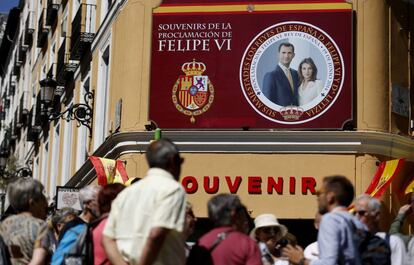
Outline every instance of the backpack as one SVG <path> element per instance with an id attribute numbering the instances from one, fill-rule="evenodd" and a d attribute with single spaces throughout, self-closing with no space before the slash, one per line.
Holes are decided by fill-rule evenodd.
<path id="1" fill-rule="evenodd" d="M 87 225 L 84 223 L 76 223 L 78 224 L 72 226 L 68 229 L 66 230 L 64 234 L 60 236 L 59 244 L 58 245 L 52 257 L 51 265 L 60 265 L 64 264 L 64 258 L 68 253 L 72 251 L 78 240 L 84 231 L 85 230 L 87 229 Z"/>
<path id="2" fill-rule="evenodd" d="M 391 251 L 389 243 L 389 235 L 388 233 L 385 240 L 368 231 L 356 227 L 355 223 L 344 218 L 343 218 L 346 222 L 352 228 L 353 232 L 353 239 L 356 246 L 360 255 L 361 263 L 363 265 L 391 265 Z"/>
<path id="3" fill-rule="evenodd" d="M 193 245 L 190 251 L 189 255 L 187 259 L 186 265 L 214 265 L 211 254 L 216 247 L 224 240 L 231 231 L 229 232 L 223 232 L 218 234 L 216 239 L 212 245 L 208 248 L 199 245 L 199 244 L 198 240 L 195 245 Z"/>
<path id="4" fill-rule="evenodd" d="M 365 231 L 361 229 L 357 229 L 354 235 L 354 239 L 357 244 L 361 259 L 363 265 L 391 265 L 391 250 L 388 242 L 385 240 L 373 234 L 368 231 Z"/>
<path id="5" fill-rule="evenodd" d="M 86 228 L 79 235 L 75 243 L 69 251 L 69 252 L 64 255 L 64 260 L 63 265 L 86 265 L 93 264 L 93 244 L 91 228 L 89 223 Z"/>

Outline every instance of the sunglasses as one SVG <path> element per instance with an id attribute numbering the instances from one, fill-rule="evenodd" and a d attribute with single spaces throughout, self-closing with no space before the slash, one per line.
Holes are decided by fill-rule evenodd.
<path id="1" fill-rule="evenodd" d="M 274 235 L 279 233 L 280 231 L 281 230 L 277 227 L 264 227 L 260 229 L 262 230 L 260 231 L 262 231 L 266 234 L 272 234 Z"/>
<path id="2" fill-rule="evenodd" d="M 354 211 L 354 215 L 365 216 L 367 212 L 368 211 L 362 210 L 358 211 Z"/>

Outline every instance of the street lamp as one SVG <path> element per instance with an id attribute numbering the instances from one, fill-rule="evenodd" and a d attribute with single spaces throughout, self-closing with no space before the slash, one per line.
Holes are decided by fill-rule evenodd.
<path id="1" fill-rule="evenodd" d="M 58 83 L 53 79 L 49 77 L 40 81 L 39 83 L 41 87 L 40 94 L 40 99 L 47 117 L 48 121 L 59 120 L 57 119 L 63 118 L 68 122 L 71 120 L 76 120 L 78 124 L 78 127 L 82 125 L 87 127 L 89 130 L 89 136 L 92 137 L 92 130 L 91 126 L 93 114 L 94 92 L 86 92 L 84 96 L 85 103 L 80 103 L 74 104 L 69 107 L 63 112 L 58 112 L 49 106 L 53 106 L 53 101 L 56 89 Z"/>
<path id="2" fill-rule="evenodd" d="M 40 81 L 39 83 L 41 88 L 40 93 L 40 99 L 43 103 L 48 104 L 52 102 L 53 100 L 54 95 L 56 87 L 57 87 L 57 83 L 53 78 L 47 77 L 47 78 Z"/>

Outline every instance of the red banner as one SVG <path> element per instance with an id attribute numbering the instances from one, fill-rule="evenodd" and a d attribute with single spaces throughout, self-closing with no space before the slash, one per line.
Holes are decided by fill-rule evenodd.
<path id="1" fill-rule="evenodd" d="M 352 117 L 352 6 L 342 1 L 258 1 L 252 4 L 228 1 L 221 3 L 201 1 L 192 4 L 187 1 L 179 3 L 169 0 L 153 11 L 152 61 L 149 117 L 162 129 L 184 128 L 191 129 L 203 128 L 256 129 L 277 128 L 304 129 L 342 129 Z"/>

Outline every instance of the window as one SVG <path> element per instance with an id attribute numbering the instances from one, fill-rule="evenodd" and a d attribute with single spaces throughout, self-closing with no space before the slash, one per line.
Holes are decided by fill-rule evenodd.
<path id="1" fill-rule="evenodd" d="M 44 146 L 43 144 L 42 157 L 42 161 L 41 174 L 40 179 L 42 184 L 46 187 L 47 187 L 48 166 L 49 165 L 48 161 L 49 155 L 49 142 L 45 142 Z"/>
<path id="2" fill-rule="evenodd" d="M 63 142 L 62 157 L 61 162 L 62 160 L 61 175 L 61 184 L 63 185 L 69 180 L 70 172 L 71 174 L 72 150 L 72 121 L 70 121 L 64 123 L 64 133 L 63 138 L 64 136 Z"/>
<path id="3" fill-rule="evenodd" d="M 87 158 L 87 136 L 89 132 L 87 127 L 85 126 L 79 126 L 77 130 L 78 130 L 77 145 L 76 143 L 77 148 L 76 153 L 76 170 L 78 170 L 83 164 Z M 80 93 L 80 100 L 83 100 L 86 93 L 87 92 L 89 92 L 90 81 L 90 77 L 89 76 L 85 78 L 85 80 L 81 86 Z"/>
<path id="4" fill-rule="evenodd" d="M 72 21 L 73 21 L 75 17 L 80 6 L 80 0 L 75 0 L 73 1 L 72 2 Z"/>
<path id="5" fill-rule="evenodd" d="M 49 58 L 49 71 L 51 71 L 52 72 L 48 72 L 54 76 L 55 76 L 55 72 L 54 68 L 55 64 L 56 45 L 56 41 L 53 41 L 53 44 L 51 46 L 52 48 L 50 49 Z"/>
<path id="6" fill-rule="evenodd" d="M 114 1 L 110 0 L 102 0 L 101 3 L 101 9 L 100 20 L 100 24 L 102 24 L 105 19 L 106 16 L 112 5 Z"/>
<path id="7" fill-rule="evenodd" d="M 33 178 L 39 180 L 39 157 L 36 157 L 33 165 Z"/>
<path id="8" fill-rule="evenodd" d="M 43 0 L 39 0 L 38 2 L 37 9 L 37 17 L 39 21 L 39 19 L 41 14 L 43 10 L 42 11 L 43 7 Z"/>
<path id="9" fill-rule="evenodd" d="M 98 72 L 98 86 L 96 98 L 96 110 L 94 132 L 94 149 L 96 150 L 105 139 L 108 133 L 108 116 L 109 90 L 110 62 L 110 45 L 106 45 L 104 49 L 101 51 L 101 55 Z"/>
<path id="10" fill-rule="evenodd" d="M 63 41 L 63 38 L 66 37 L 67 33 L 68 16 L 68 5 L 66 5 L 65 10 L 63 12 L 63 16 L 61 24 L 61 38 L 62 36 L 60 43 L 64 42 Z"/>
<path id="11" fill-rule="evenodd" d="M 58 124 L 55 128 L 53 136 L 53 145 L 51 163 L 50 181 L 49 184 L 49 195 L 50 197 L 54 197 L 56 190 L 56 180 L 58 176 L 59 157 L 60 153 L 60 124 Z"/>

